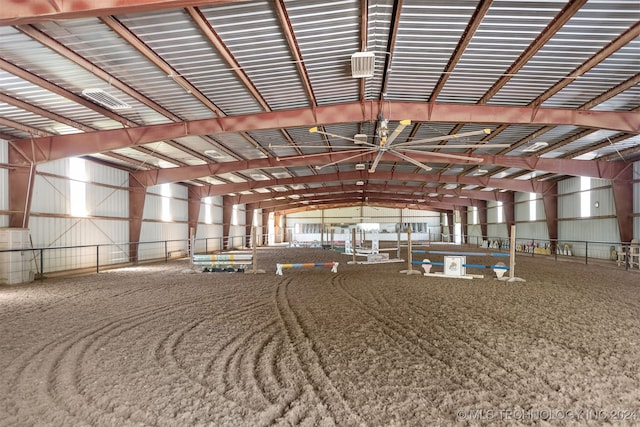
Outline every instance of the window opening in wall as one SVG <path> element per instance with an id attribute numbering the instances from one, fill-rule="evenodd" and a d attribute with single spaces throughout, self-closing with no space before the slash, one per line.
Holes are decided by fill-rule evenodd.
<path id="1" fill-rule="evenodd" d="M 161 217 L 162 221 L 168 222 L 172 221 L 171 208 L 171 187 L 169 183 L 161 184 Z"/>
<path id="2" fill-rule="evenodd" d="M 591 178 L 587 177 L 580 177 L 580 191 L 581 189 L 580 198 L 580 217 L 591 217 L 591 191 L 589 191 L 591 188 Z"/>
<path id="3" fill-rule="evenodd" d="M 235 203 L 232 208 L 232 212 L 231 225 L 238 225 L 238 217 L 239 205 L 235 205 Z"/>
<path id="4" fill-rule="evenodd" d="M 69 175 L 70 179 L 70 212 L 72 216 L 81 217 L 85 217 L 88 215 L 86 203 L 86 183 L 87 179 L 86 172 L 86 161 L 83 159 L 74 157 L 69 159 L 69 165 L 70 171 Z"/>
<path id="5" fill-rule="evenodd" d="M 471 223 L 474 225 L 477 225 L 479 221 L 478 218 L 478 208 L 476 207 L 472 207 L 472 212 L 471 210 L 472 215 L 472 219 Z"/>
<path id="6" fill-rule="evenodd" d="M 501 223 L 504 221 L 503 214 L 503 202 L 499 201 L 497 203 L 497 223 Z"/>
<path id="7" fill-rule="evenodd" d="M 537 194 L 535 193 L 529 193 L 529 213 L 530 221 L 536 221 L 537 219 Z"/>
<path id="8" fill-rule="evenodd" d="M 205 209 L 205 224 L 211 224 L 213 223 L 212 212 L 212 197 L 206 197 L 202 200 L 204 201 Z"/>

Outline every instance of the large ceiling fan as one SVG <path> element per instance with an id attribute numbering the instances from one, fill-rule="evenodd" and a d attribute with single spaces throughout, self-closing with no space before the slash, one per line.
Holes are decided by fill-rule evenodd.
<path id="1" fill-rule="evenodd" d="M 462 155 L 428 151 L 423 149 L 480 148 L 505 148 L 510 144 L 467 144 L 423 145 L 432 142 L 441 142 L 478 135 L 490 134 L 490 128 L 480 130 L 402 142 L 393 144 L 404 129 L 411 124 L 411 120 L 401 120 L 395 129 L 389 134 L 389 120 L 379 115 L 379 123 L 376 133 L 377 142 L 369 142 L 365 134 L 358 134 L 353 138 L 322 131 L 317 127 L 310 128 L 308 132 L 321 134 L 336 138 L 351 141 L 362 148 L 357 154 L 327 164 L 316 166 L 317 170 L 372 153 L 378 153 L 369 168 L 370 173 L 374 173 L 383 155 L 388 153 L 427 171 L 433 169 L 410 156 L 411 153 L 428 153 L 430 156 L 481 163 L 483 159 Z"/>

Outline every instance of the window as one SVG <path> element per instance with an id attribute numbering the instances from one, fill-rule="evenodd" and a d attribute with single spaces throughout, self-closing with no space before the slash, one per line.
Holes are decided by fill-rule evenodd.
<path id="1" fill-rule="evenodd" d="M 72 216 L 85 217 L 88 215 L 86 204 L 86 160 L 79 158 L 70 158 L 69 161 L 70 174 L 69 172 L 70 182 L 70 212 Z"/>
<path id="2" fill-rule="evenodd" d="M 472 215 L 471 223 L 476 226 L 479 222 L 478 215 L 478 208 L 474 206 L 471 211 Z"/>
<path id="3" fill-rule="evenodd" d="M 580 217 L 590 217 L 591 213 L 590 209 L 591 203 L 591 192 L 589 191 L 591 188 L 591 178 L 587 177 L 580 177 L 580 191 L 581 189 L 580 198 Z"/>
<path id="4" fill-rule="evenodd" d="M 235 205 L 235 203 L 232 208 L 232 212 L 231 225 L 237 225 L 239 224 L 238 219 L 239 205 Z"/>
<path id="5" fill-rule="evenodd" d="M 212 217 L 212 197 L 205 197 L 203 200 L 205 207 L 205 224 L 212 224 L 213 220 Z"/>
<path id="6" fill-rule="evenodd" d="M 529 193 L 529 220 L 532 221 L 536 221 L 537 219 L 537 194 L 535 193 Z"/>
<path id="7" fill-rule="evenodd" d="M 503 202 L 499 201 L 497 203 L 497 223 L 501 223 L 504 222 L 503 215 Z"/>
<path id="8" fill-rule="evenodd" d="M 161 194 L 162 198 L 161 207 L 161 217 L 162 221 L 168 222 L 172 221 L 171 208 L 171 189 L 170 184 L 161 184 Z"/>

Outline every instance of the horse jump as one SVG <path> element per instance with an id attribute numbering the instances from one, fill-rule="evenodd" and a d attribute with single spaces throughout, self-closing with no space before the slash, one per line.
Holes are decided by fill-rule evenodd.
<path id="1" fill-rule="evenodd" d="M 483 278 L 483 275 L 470 274 L 466 274 L 466 268 L 483 269 L 491 269 L 495 272 L 498 279 L 506 281 L 525 281 L 522 279 L 514 277 L 515 257 L 514 243 L 515 239 L 515 225 L 511 229 L 511 244 L 509 253 L 481 252 L 466 252 L 415 250 L 411 250 L 411 241 L 409 238 L 408 247 L 408 269 L 400 272 L 407 275 L 415 274 L 421 274 L 420 272 L 412 269 L 412 265 L 422 265 L 425 271 L 422 275 L 429 276 L 460 278 L 470 279 L 477 278 Z M 500 257 L 509 258 L 509 267 L 500 261 L 491 265 L 467 263 L 466 256 Z M 425 254 L 444 255 L 444 262 L 433 262 L 428 259 L 414 262 L 412 258 L 412 254 Z M 444 273 L 430 273 L 431 266 L 444 266 Z M 509 276 L 503 277 L 508 270 Z"/>
<path id="2" fill-rule="evenodd" d="M 318 267 L 332 267 L 330 272 L 337 273 L 337 268 L 340 262 L 329 262 L 325 263 L 280 263 L 276 264 L 277 269 L 276 270 L 276 275 L 283 275 L 283 269 L 288 268 L 295 268 Z"/>

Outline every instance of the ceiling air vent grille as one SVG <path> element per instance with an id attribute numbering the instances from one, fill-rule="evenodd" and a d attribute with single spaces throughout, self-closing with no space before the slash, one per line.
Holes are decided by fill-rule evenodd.
<path id="1" fill-rule="evenodd" d="M 132 107 L 125 103 L 114 96 L 108 93 L 101 89 L 92 88 L 88 89 L 84 89 L 82 93 L 85 97 L 91 100 L 112 110 L 119 110 L 128 109 Z"/>
<path id="2" fill-rule="evenodd" d="M 359 78 L 372 77 L 374 73 L 375 59 L 375 54 L 372 52 L 357 52 L 352 54 L 351 58 L 352 78 Z"/>

